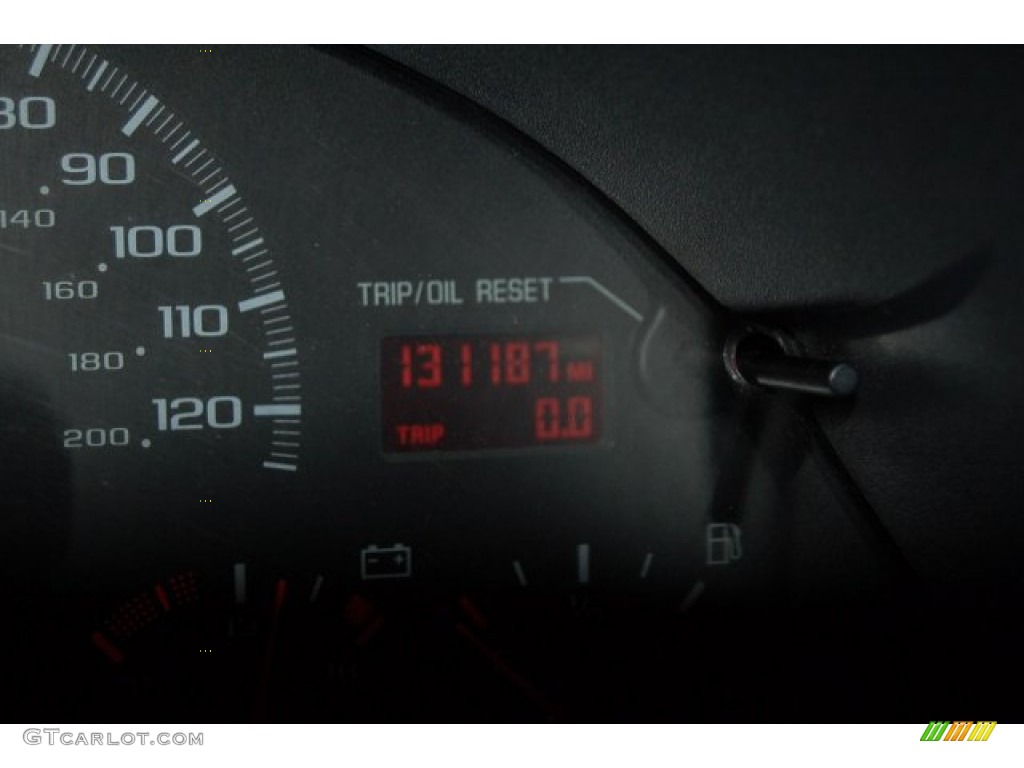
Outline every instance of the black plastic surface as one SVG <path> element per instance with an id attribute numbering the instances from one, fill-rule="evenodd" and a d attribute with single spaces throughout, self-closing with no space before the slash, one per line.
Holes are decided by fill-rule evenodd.
<path id="1" fill-rule="evenodd" d="M 854 403 L 819 410 L 823 425 L 862 490 L 920 573 L 937 588 L 1022 589 L 1024 572 L 1018 563 L 1024 545 L 1019 454 L 1024 428 L 1022 332 L 1024 321 L 1024 218 L 1024 95 L 1017 82 L 1024 58 L 1018 49 L 957 47 L 537 47 L 381 46 L 378 50 L 485 106 L 548 148 L 616 202 L 727 308 L 794 332 L 813 353 L 853 362 L 862 383 Z"/>

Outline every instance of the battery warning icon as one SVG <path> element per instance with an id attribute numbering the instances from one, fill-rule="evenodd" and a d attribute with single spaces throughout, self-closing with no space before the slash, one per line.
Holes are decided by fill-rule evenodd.
<path id="1" fill-rule="evenodd" d="M 390 578 L 407 578 L 411 576 L 412 568 L 412 555 L 410 547 L 398 544 L 388 547 L 381 547 L 374 545 L 368 546 L 361 551 L 361 576 L 363 580 Z"/>

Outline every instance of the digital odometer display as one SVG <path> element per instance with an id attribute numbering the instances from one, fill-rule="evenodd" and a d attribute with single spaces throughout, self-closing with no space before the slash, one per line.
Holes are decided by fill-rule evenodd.
<path id="1" fill-rule="evenodd" d="M 389 337 L 382 340 L 381 369 L 383 444 L 385 452 L 466 451 L 596 443 L 602 436 L 601 340 L 595 336 L 451 336 Z"/>

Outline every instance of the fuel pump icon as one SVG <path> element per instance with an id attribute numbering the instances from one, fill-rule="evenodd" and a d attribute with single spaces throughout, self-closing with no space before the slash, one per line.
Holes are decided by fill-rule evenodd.
<path id="1" fill-rule="evenodd" d="M 741 531 L 739 525 L 728 523 L 709 523 L 706 527 L 706 565 L 726 565 L 739 560 L 742 556 Z"/>

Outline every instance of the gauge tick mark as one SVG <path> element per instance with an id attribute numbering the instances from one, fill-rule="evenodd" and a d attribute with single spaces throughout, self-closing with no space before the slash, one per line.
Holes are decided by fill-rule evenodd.
<path id="1" fill-rule="evenodd" d="M 324 581 L 324 577 L 322 575 L 318 575 L 315 580 L 309 597 L 309 602 L 315 602 L 318 597 Z"/>
<path id="2" fill-rule="evenodd" d="M 640 579 L 646 579 L 650 570 L 654 557 L 654 553 L 647 553 L 643 561 L 640 573 Z"/>
<path id="3" fill-rule="evenodd" d="M 513 563 L 513 569 L 518 580 L 521 586 L 526 587 L 528 584 L 527 578 L 523 567 L 519 560 L 515 560 Z"/>
<path id="4" fill-rule="evenodd" d="M 698 581 L 690 590 L 680 606 L 679 611 L 681 613 L 685 613 L 689 611 L 701 596 L 705 588 L 705 585 L 703 581 Z"/>
<path id="5" fill-rule="evenodd" d="M 231 253 L 234 256 L 238 256 L 248 251 L 263 245 L 264 241 L 262 238 L 258 238 L 233 249 Z"/>
<path id="6" fill-rule="evenodd" d="M 233 185 L 228 185 L 220 190 L 210 198 L 203 200 L 193 208 L 193 212 L 196 217 L 200 217 L 217 207 L 235 195 L 237 191 Z"/>
<path id="7" fill-rule="evenodd" d="M 41 44 L 38 49 L 29 70 L 29 74 L 33 77 L 38 78 L 41 74 L 53 47 L 51 44 Z"/>
<path id="8" fill-rule="evenodd" d="M 297 416 L 301 415 L 301 404 L 257 404 L 253 406 L 253 415 L 257 417 L 274 416 Z"/>
<path id="9" fill-rule="evenodd" d="M 235 603 L 241 605 L 246 603 L 246 563 L 236 563 L 233 568 Z"/>
<path id="10" fill-rule="evenodd" d="M 194 139 L 189 143 L 171 159 L 172 164 L 176 165 L 194 149 L 199 145 L 199 139 Z"/>
<path id="11" fill-rule="evenodd" d="M 577 547 L 577 568 L 578 582 L 581 584 L 588 584 L 590 580 L 590 544 L 579 544 Z"/>
<path id="12" fill-rule="evenodd" d="M 273 469 L 293 472 L 297 470 L 297 465 L 270 461 L 264 461 L 262 466 L 267 469 Z"/>
<path id="13" fill-rule="evenodd" d="M 275 304 L 285 300 L 284 292 L 280 290 L 271 292 L 240 301 L 238 304 L 239 311 L 243 313 Z"/>

